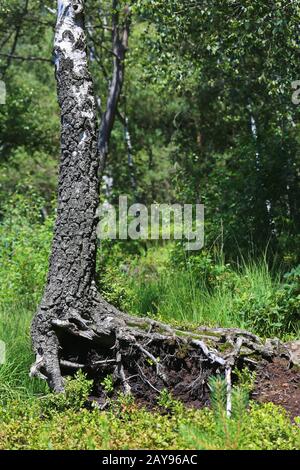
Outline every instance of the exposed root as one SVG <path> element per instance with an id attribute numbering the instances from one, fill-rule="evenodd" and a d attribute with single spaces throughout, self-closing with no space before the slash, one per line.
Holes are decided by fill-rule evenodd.
<path id="1" fill-rule="evenodd" d="M 201 348 L 201 350 L 208 360 L 210 360 L 212 364 L 216 363 L 222 366 L 224 366 L 226 365 L 226 361 L 221 357 L 215 354 L 215 352 L 208 349 L 208 348 L 204 342 L 199 340 L 192 340 L 192 344 Z"/>
<path id="2" fill-rule="evenodd" d="M 59 351 L 60 347 L 58 337 L 56 336 L 54 331 L 46 331 L 46 338 L 42 337 L 41 345 L 47 344 L 47 349 L 43 350 L 42 354 L 39 352 L 42 351 L 42 347 L 38 348 L 37 352 L 36 361 L 31 368 L 30 373 L 30 377 L 36 377 L 47 380 L 49 385 L 55 392 L 59 393 L 64 390 L 64 386 L 63 379 L 60 366 L 59 357 Z"/>
<path id="3" fill-rule="evenodd" d="M 148 351 L 139 344 L 136 344 L 136 347 L 147 357 L 155 364 L 157 376 L 163 380 L 163 382 L 167 383 L 167 379 L 165 373 L 164 374 L 164 369 L 163 367 L 155 357 Z"/>
<path id="4" fill-rule="evenodd" d="M 85 366 L 85 364 L 82 364 L 70 361 L 64 360 L 60 360 L 60 366 L 64 368 L 76 370 L 83 369 Z"/>
<path id="5" fill-rule="evenodd" d="M 225 371 L 226 391 L 227 395 L 226 410 L 228 419 L 229 418 L 231 417 L 232 407 L 232 370 L 230 366 L 228 365 L 227 364 Z"/>
<path id="6" fill-rule="evenodd" d="M 121 380 L 122 385 L 124 393 L 127 395 L 131 394 L 131 388 L 126 377 L 126 376 L 123 364 L 121 352 L 120 354 L 119 349 L 119 345 L 117 342 L 118 353 L 117 351 L 116 360 L 116 364 L 117 362 L 116 369 L 116 373 L 117 375 Z"/>
<path id="7" fill-rule="evenodd" d="M 145 383 L 153 390 L 158 394 L 160 393 L 160 389 L 159 391 L 146 377 L 143 371 L 139 365 L 137 363 L 137 367 L 139 371 L 141 379 L 142 379 L 144 383 Z"/>
<path id="8" fill-rule="evenodd" d="M 75 336 L 77 336 L 91 341 L 95 341 L 100 340 L 100 339 L 97 334 L 92 330 L 94 329 L 87 329 L 85 325 L 83 329 L 82 329 L 74 323 L 68 320 L 69 321 L 61 320 L 57 319 L 52 321 L 52 326 L 58 328 L 67 332 Z"/>
<path id="9" fill-rule="evenodd" d="M 110 374 L 114 377 L 115 390 L 121 389 L 125 394 L 132 394 L 140 400 L 150 402 L 166 387 L 177 397 L 183 400 L 199 404 L 207 402 L 208 392 L 208 380 L 210 375 L 221 374 L 225 377 L 227 385 L 227 415 L 231 413 L 231 377 L 233 368 L 247 365 L 253 368 L 263 359 L 269 361 L 275 357 L 284 356 L 289 358 L 289 354 L 285 347 L 277 340 L 263 342 L 255 335 L 249 332 L 237 329 L 206 328 L 202 327 L 192 331 L 180 330 L 148 318 L 131 317 L 117 310 L 102 300 L 100 314 L 99 307 L 92 309 L 88 321 L 77 312 L 73 311 L 63 318 L 55 318 L 50 322 L 59 344 L 57 357 L 58 371 L 54 377 L 58 382 L 53 381 L 53 372 L 49 375 L 49 360 L 38 354 L 36 364 L 32 367 L 31 374 L 47 380 L 54 390 L 61 391 L 59 376 L 69 375 L 80 369 L 84 370 L 88 376 L 95 379 L 94 395 L 99 397 L 99 407 L 103 406 L 107 396 L 101 384 L 106 376 Z"/>
<path id="10" fill-rule="evenodd" d="M 34 364 L 31 366 L 30 373 L 30 377 L 35 377 L 43 380 L 47 380 L 47 377 L 41 371 L 43 368 L 45 364 L 43 356 L 40 356 L 38 353 Z"/>

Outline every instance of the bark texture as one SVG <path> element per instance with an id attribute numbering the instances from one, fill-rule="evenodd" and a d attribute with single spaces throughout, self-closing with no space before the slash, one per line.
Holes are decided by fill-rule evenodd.
<path id="1" fill-rule="evenodd" d="M 47 284 L 41 304 L 32 326 L 32 335 L 34 348 L 38 356 L 38 361 L 49 380 L 51 386 L 56 390 L 61 390 L 63 386 L 59 371 L 58 356 L 59 343 L 56 333 L 53 329 L 52 320 L 79 316 L 88 311 L 88 305 L 94 286 L 94 280 L 96 248 L 96 228 L 97 222 L 96 213 L 98 205 L 98 170 L 96 108 L 91 77 L 88 68 L 82 1 L 58 0 L 58 15 L 54 48 L 58 98 L 61 111 L 61 156 L 58 192 L 58 207 Z"/>
<path id="2" fill-rule="evenodd" d="M 99 152 L 97 146 L 96 105 L 93 92 L 93 85 L 88 66 L 84 25 L 83 1 L 59 0 L 55 41 L 56 73 L 59 103 L 61 110 L 61 157 L 59 177 L 58 207 L 47 283 L 41 304 L 32 324 L 32 339 L 37 361 L 31 368 L 31 374 L 46 379 L 53 391 L 60 392 L 64 389 L 63 376 L 82 368 L 95 380 L 95 393 L 104 407 L 106 397 L 105 390 L 99 385 L 107 374 L 113 375 L 116 388 L 145 400 L 166 388 L 171 389 L 175 395 L 187 401 L 204 402 L 207 394 L 207 380 L 210 374 L 225 373 L 229 392 L 231 388 L 231 371 L 234 366 L 247 364 L 253 367 L 262 359 L 269 360 L 278 355 L 288 355 L 286 348 L 277 341 L 264 343 L 253 334 L 237 330 L 223 330 L 199 328 L 191 332 L 175 329 L 147 318 L 131 317 L 108 304 L 97 292 L 95 281 L 97 208 L 99 199 Z M 104 121 L 101 128 L 103 133 L 111 121 L 107 116 L 108 121 Z M 228 413 L 230 413 L 230 397 L 228 397 Z"/>

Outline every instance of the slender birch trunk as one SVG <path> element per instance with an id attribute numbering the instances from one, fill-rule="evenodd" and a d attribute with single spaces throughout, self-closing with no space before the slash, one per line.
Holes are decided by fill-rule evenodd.
<path id="1" fill-rule="evenodd" d="M 83 1 L 79 0 L 59 0 L 54 49 L 58 97 L 61 113 L 61 156 L 58 189 L 58 207 L 47 284 L 41 304 L 32 326 L 32 335 L 34 348 L 38 356 L 38 362 L 44 362 L 43 367 L 52 387 L 57 390 L 63 389 L 59 372 L 58 357 L 59 341 L 51 323 L 52 319 L 75 317 L 82 314 L 87 309 L 94 283 L 96 248 L 96 229 L 97 219 L 96 215 L 99 199 L 99 194 L 96 113 L 96 106 L 93 90 L 93 83 L 88 68 L 87 50 L 84 23 Z"/>

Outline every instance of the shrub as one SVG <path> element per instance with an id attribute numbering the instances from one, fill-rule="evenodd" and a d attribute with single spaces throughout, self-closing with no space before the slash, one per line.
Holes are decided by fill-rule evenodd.
<path id="1" fill-rule="evenodd" d="M 266 290 L 264 295 L 258 295 L 250 289 L 244 289 L 240 296 L 235 297 L 234 308 L 236 312 L 239 312 L 245 323 L 245 326 L 253 329 L 258 333 L 265 336 L 272 336 L 277 335 L 281 337 L 288 334 L 298 334 L 300 330 L 300 269 L 299 267 L 284 276 L 284 282 L 276 288 Z"/>
<path id="2" fill-rule="evenodd" d="M 212 394 L 212 409 L 208 413 L 205 420 L 200 423 L 181 427 L 180 431 L 187 446 L 195 449 L 204 450 L 286 450 L 299 449 L 300 443 L 300 431 L 296 420 L 296 425 L 292 425 L 288 416 L 284 409 L 271 403 L 260 405 L 252 403 L 247 411 L 247 394 L 243 388 L 235 387 L 232 393 L 232 414 L 230 418 L 226 415 L 226 385 L 222 379 L 218 378 L 214 378 L 211 382 Z"/>
<path id="3" fill-rule="evenodd" d="M 205 288 L 212 290 L 221 286 L 224 288 L 229 288 L 233 287 L 236 279 L 236 274 L 229 263 L 225 263 L 222 254 L 218 253 L 214 253 L 206 250 L 194 253 L 189 253 L 185 251 L 180 244 L 176 244 L 172 249 L 170 259 L 172 267 L 178 270 L 192 272 L 194 276 L 198 279 L 200 286 L 205 286 Z"/>
<path id="4" fill-rule="evenodd" d="M 17 301 L 21 301 L 23 305 L 27 305 L 31 306 L 36 305 L 40 298 L 46 277 L 52 232 L 53 221 L 50 217 L 43 224 L 40 215 L 40 209 L 43 205 L 42 201 L 34 193 L 26 198 L 20 195 L 15 195 L 6 207 L 4 220 L 0 225 L 0 277 L 6 281 L 0 284 L 0 295 L 1 303 L 9 304 Z"/>
<path id="5" fill-rule="evenodd" d="M 245 395 L 236 392 L 233 397 L 234 414 L 230 420 L 225 416 L 223 397 L 213 404 L 213 409 L 204 409 L 200 410 L 186 409 L 183 405 L 164 393 L 162 397 L 162 404 L 166 405 L 169 412 L 162 414 L 137 407 L 130 397 L 119 396 L 108 411 L 102 412 L 96 407 L 88 410 L 81 407 L 82 402 L 66 401 L 60 410 L 51 408 L 51 412 L 46 415 L 41 412 L 40 400 L 21 401 L 15 400 L 0 407 L 0 449 L 104 449 L 108 450 L 129 449 L 160 449 L 164 450 L 181 449 L 266 449 L 271 450 L 300 449 L 300 427 L 291 423 L 284 410 L 272 404 L 260 405 L 251 403 L 248 410 L 245 405 Z M 76 379 L 73 384 L 81 387 L 85 378 Z M 219 391 L 215 397 L 222 392 L 223 385 L 218 382 Z M 86 388 L 80 396 L 85 397 Z"/>
<path id="6" fill-rule="evenodd" d="M 67 410 L 80 411 L 87 402 L 90 393 L 92 388 L 93 382 L 88 380 L 82 371 L 78 371 L 74 378 L 68 377 L 66 379 L 64 393 L 57 394 L 51 393 L 41 399 L 41 413 L 46 416 L 59 412 L 61 413 Z"/>

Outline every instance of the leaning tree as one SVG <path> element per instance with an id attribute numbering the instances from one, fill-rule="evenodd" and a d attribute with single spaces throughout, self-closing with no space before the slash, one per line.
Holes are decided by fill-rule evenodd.
<path id="1" fill-rule="evenodd" d="M 54 45 L 56 78 L 61 117 L 61 155 L 58 188 L 58 206 L 47 281 L 43 297 L 32 324 L 32 338 L 36 361 L 31 370 L 31 374 L 47 380 L 51 388 L 58 393 L 64 390 L 64 377 L 81 368 L 91 377 L 95 377 L 95 393 L 105 400 L 105 393 L 100 387 L 101 379 L 109 374 L 113 375 L 116 388 L 139 397 L 151 397 L 164 388 L 172 389 L 174 395 L 185 399 L 201 401 L 205 400 L 207 379 L 211 373 L 225 373 L 229 391 L 231 369 L 237 363 L 255 365 L 257 358 L 269 359 L 282 350 L 278 342 L 262 343 L 258 337 L 250 333 L 238 330 L 209 329 L 200 327 L 191 332 L 172 328 L 149 318 L 133 317 L 119 311 L 105 301 L 98 291 L 95 283 L 97 210 L 99 199 L 99 163 L 103 165 L 103 153 L 108 152 L 104 142 L 97 146 L 97 133 L 96 104 L 93 91 L 93 82 L 89 70 L 84 17 L 84 0 L 58 0 L 57 20 Z M 107 121 L 100 123 L 101 137 L 106 127 Z M 254 351 L 256 360 L 251 357 Z"/>

